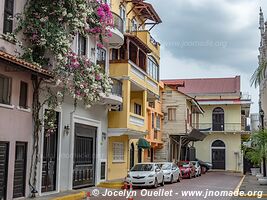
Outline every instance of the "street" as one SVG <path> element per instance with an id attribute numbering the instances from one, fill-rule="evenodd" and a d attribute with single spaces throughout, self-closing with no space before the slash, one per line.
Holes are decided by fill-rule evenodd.
<path id="1" fill-rule="evenodd" d="M 224 197 L 217 195 L 222 191 L 231 191 L 235 190 L 241 179 L 241 176 L 232 173 L 220 172 L 210 172 L 206 174 L 196 178 L 190 179 L 184 179 L 179 183 L 169 184 L 165 184 L 165 186 L 156 188 L 158 189 L 146 188 L 137 188 L 139 189 L 134 188 L 134 191 L 136 191 L 136 195 L 137 196 L 133 195 L 133 199 L 151 200 L 157 198 L 168 200 L 181 199 L 186 199 L 191 200 L 196 199 L 222 199 L 226 200 L 232 198 L 226 195 Z M 115 195 L 107 197 L 100 194 L 99 197 L 93 197 L 90 199 L 99 199 L 108 200 L 120 199 L 122 200 L 127 198 L 127 194 L 122 194 L 122 196 L 115 196 Z M 185 191 L 195 191 L 198 193 L 182 193 Z M 114 191 L 109 193 L 109 195 L 115 194 Z"/>

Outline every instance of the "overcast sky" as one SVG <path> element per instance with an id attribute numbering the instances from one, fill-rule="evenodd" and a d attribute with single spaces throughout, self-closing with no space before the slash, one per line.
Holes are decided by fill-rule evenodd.
<path id="1" fill-rule="evenodd" d="M 259 8 L 262 7 L 263 13 L 267 15 L 267 2 L 263 0 L 149 0 L 159 14 L 163 22 L 152 29 L 152 36 L 161 43 L 161 79 L 172 78 L 188 78 L 211 77 L 225 77 L 241 75 L 241 88 L 244 94 L 248 92 L 252 95 L 253 104 L 251 112 L 258 112 L 258 90 L 250 86 L 250 78 L 257 65 L 258 48 L 260 40 L 259 33 Z"/>

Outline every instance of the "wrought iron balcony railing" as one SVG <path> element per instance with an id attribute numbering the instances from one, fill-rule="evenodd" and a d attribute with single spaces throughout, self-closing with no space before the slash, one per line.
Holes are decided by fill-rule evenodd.
<path id="1" fill-rule="evenodd" d="M 199 129 L 203 131 L 207 131 L 226 132 L 245 131 L 245 127 L 242 126 L 241 123 L 209 123 L 193 123 L 192 126 L 197 129 Z"/>
<path id="2" fill-rule="evenodd" d="M 112 11 L 113 18 L 113 22 L 114 28 L 116 28 L 122 33 L 124 33 L 124 23 L 121 17 L 117 14 L 113 12 Z"/>
<path id="3" fill-rule="evenodd" d="M 115 95 L 122 97 L 122 82 L 116 79 L 112 78 L 113 84 L 111 92 L 114 96 Z"/>

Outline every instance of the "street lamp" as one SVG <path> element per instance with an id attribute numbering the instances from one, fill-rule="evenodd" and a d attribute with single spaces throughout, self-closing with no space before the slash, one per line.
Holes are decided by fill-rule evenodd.
<path id="1" fill-rule="evenodd" d="M 261 119 L 261 128 L 263 132 L 264 130 L 264 112 L 262 108 L 259 112 Z M 266 159 L 267 158 L 263 157 L 263 177 L 266 177 Z"/>

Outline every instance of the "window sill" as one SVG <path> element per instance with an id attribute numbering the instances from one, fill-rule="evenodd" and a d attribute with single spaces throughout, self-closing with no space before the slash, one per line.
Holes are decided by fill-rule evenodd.
<path id="1" fill-rule="evenodd" d="M 113 159 L 112 163 L 127 163 L 123 160 L 118 160 L 114 161 Z"/>
<path id="2" fill-rule="evenodd" d="M 21 111 L 30 113 L 31 112 L 31 108 L 25 108 L 18 106 L 17 105 L 17 109 Z"/>
<path id="3" fill-rule="evenodd" d="M 14 109 L 15 106 L 14 105 L 4 104 L 0 103 L 0 107 L 10 109 Z"/>

